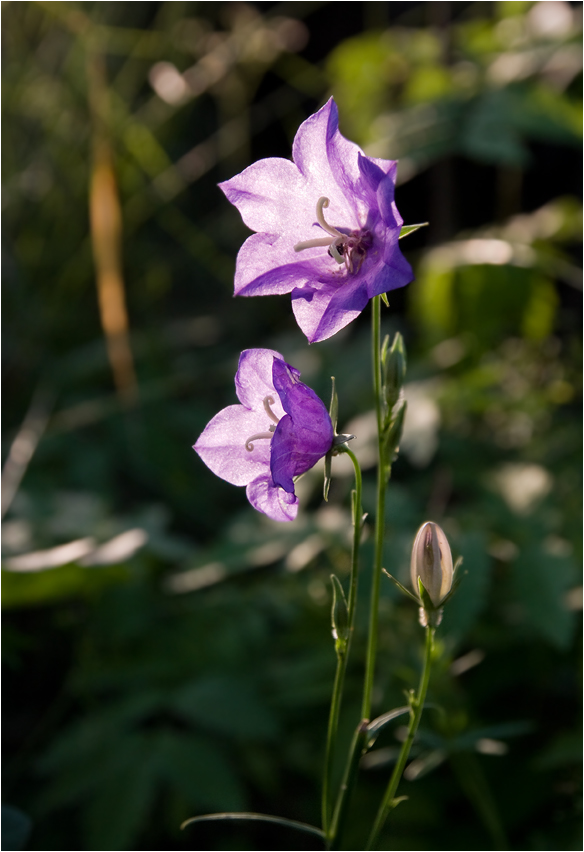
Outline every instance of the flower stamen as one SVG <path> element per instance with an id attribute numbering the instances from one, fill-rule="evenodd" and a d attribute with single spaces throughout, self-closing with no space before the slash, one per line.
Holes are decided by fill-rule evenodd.
<path id="1" fill-rule="evenodd" d="M 298 243 L 293 247 L 296 252 L 302 251 L 309 248 L 315 247 L 319 247 L 330 246 L 333 241 L 330 237 L 325 238 L 319 238 Z"/>

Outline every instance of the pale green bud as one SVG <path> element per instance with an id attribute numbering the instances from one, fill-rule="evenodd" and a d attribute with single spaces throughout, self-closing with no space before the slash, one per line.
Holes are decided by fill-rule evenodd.
<path id="1" fill-rule="evenodd" d="M 422 604 L 424 604 L 423 597 L 419 584 L 420 579 L 434 609 L 438 609 L 446 596 L 451 590 L 453 579 L 453 565 L 450 547 L 443 531 L 436 523 L 430 521 L 423 524 L 418 531 L 412 548 L 411 565 L 411 578 L 414 592 L 420 595 Z"/>

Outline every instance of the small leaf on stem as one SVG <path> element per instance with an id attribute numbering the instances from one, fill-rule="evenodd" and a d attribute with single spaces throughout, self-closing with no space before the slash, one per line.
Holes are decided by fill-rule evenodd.
<path id="1" fill-rule="evenodd" d="M 406 236 L 416 231 L 421 228 L 429 225 L 429 222 L 418 223 L 418 224 L 402 226 L 399 237 L 401 239 Z"/>

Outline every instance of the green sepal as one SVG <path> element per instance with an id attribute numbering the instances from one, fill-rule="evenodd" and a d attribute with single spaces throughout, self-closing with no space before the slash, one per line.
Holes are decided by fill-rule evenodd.
<path id="1" fill-rule="evenodd" d="M 437 608 L 432 601 L 429 594 L 425 588 L 422 581 L 420 577 L 417 578 L 421 604 L 424 610 L 431 612 Z"/>
<path id="2" fill-rule="evenodd" d="M 400 590 L 404 594 L 417 604 L 419 606 L 421 601 L 405 587 L 394 577 L 390 573 L 386 571 L 386 569 L 382 568 L 383 573 L 385 573 L 388 577 Z"/>
<path id="3" fill-rule="evenodd" d="M 380 351 L 380 361 L 383 371 L 385 362 L 389 348 L 389 335 L 385 335 Z"/>
<path id="4" fill-rule="evenodd" d="M 332 574 L 331 578 L 333 590 L 333 598 L 331 612 L 331 618 L 332 634 L 335 641 L 335 649 L 338 656 L 344 655 L 349 635 L 349 618 L 347 602 L 342 586 L 336 575 Z"/>
<path id="5" fill-rule="evenodd" d="M 373 746 L 379 734 L 385 726 L 395 719 L 404 714 L 410 713 L 411 707 L 408 705 L 393 710 L 381 715 L 368 724 L 367 729 L 367 735 L 366 748 L 369 749 Z"/>
<path id="6" fill-rule="evenodd" d="M 459 557 L 456 562 L 453 568 L 453 580 L 450 591 L 447 594 L 442 600 L 440 604 L 441 607 L 450 600 L 452 596 L 457 590 L 463 578 L 467 572 L 460 574 L 459 569 L 463 562 L 463 557 Z"/>
<path id="7" fill-rule="evenodd" d="M 383 457 L 385 461 L 385 474 L 387 480 L 391 472 L 391 466 L 397 455 L 399 448 L 407 406 L 407 402 L 403 400 L 396 411 L 392 416 L 387 427 L 384 431 L 383 440 Z"/>
<path id="8" fill-rule="evenodd" d="M 406 225 L 401 227 L 399 238 L 400 239 L 416 231 L 421 228 L 429 225 L 429 222 L 425 222 L 412 225 Z"/>
<path id="9" fill-rule="evenodd" d="M 381 299 L 387 308 L 390 308 L 388 298 L 386 293 L 381 293 L 380 295 Z"/>
<path id="10" fill-rule="evenodd" d="M 328 497 L 331 481 L 332 469 L 332 451 L 330 451 L 325 455 L 324 470 L 323 497 L 326 503 L 328 501 Z"/>
<path id="11" fill-rule="evenodd" d="M 383 398 L 387 407 L 386 411 L 391 411 L 399 398 L 405 378 L 407 365 L 406 353 L 402 335 L 397 331 L 390 347 L 388 346 L 389 340 L 388 335 L 384 340 L 381 351 L 382 383 Z"/>
<path id="12" fill-rule="evenodd" d="M 331 378 L 332 387 L 331 394 L 331 400 L 329 408 L 329 414 L 332 424 L 333 428 L 333 432 L 336 436 L 337 432 L 338 410 L 338 396 L 336 390 L 336 385 L 335 378 L 333 375 Z"/>

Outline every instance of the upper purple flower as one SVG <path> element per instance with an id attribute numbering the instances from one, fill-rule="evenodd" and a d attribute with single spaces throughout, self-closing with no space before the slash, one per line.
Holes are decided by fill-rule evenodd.
<path id="1" fill-rule="evenodd" d="M 334 436 L 332 422 L 325 406 L 315 393 L 299 380 L 300 373 L 285 362 L 279 353 L 266 349 L 253 349 L 242 352 L 235 378 L 236 392 L 241 404 L 229 406 L 217 414 L 208 424 L 193 447 L 208 467 L 217 475 L 235 485 L 246 485 L 247 498 L 255 508 L 277 521 L 290 521 L 296 517 L 298 505 L 293 478 L 307 471 L 331 449 Z"/>
<path id="2" fill-rule="evenodd" d="M 293 144 L 293 162 L 278 157 L 261 160 L 219 186 L 238 209 L 246 225 L 257 232 L 247 239 L 238 254 L 235 277 L 235 294 L 247 296 L 291 293 L 294 312 L 298 323 L 310 342 L 325 340 L 358 316 L 372 297 L 403 286 L 412 280 L 413 274 L 398 245 L 402 221 L 394 201 L 397 162 L 368 157 L 353 143 L 345 139 L 338 130 L 338 110 L 333 98 L 300 126 Z"/>

